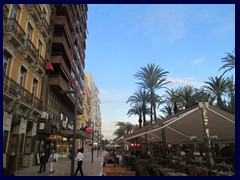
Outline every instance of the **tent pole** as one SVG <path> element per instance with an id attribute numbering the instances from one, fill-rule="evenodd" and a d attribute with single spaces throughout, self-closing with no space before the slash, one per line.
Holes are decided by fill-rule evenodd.
<path id="1" fill-rule="evenodd" d="M 205 102 L 201 102 L 200 101 L 199 106 L 202 110 L 203 123 L 204 131 L 204 145 L 206 148 L 207 163 L 207 167 L 209 170 L 213 166 L 214 162 L 212 154 L 212 152 L 211 139 L 209 133 L 208 121 L 207 112 L 208 103 Z"/>

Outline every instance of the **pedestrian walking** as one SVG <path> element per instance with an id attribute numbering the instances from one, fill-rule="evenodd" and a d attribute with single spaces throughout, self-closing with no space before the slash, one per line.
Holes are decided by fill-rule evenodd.
<path id="1" fill-rule="evenodd" d="M 55 150 L 52 150 L 50 156 L 49 155 L 49 160 L 48 160 L 50 163 L 50 173 L 51 173 L 55 172 L 55 168 L 56 156 Z"/>
<path id="2" fill-rule="evenodd" d="M 81 176 L 85 176 L 83 174 L 82 166 L 84 157 L 83 150 L 83 148 L 79 149 L 78 148 L 78 153 L 76 158 L 74 159 L 78 161 L 78 164 L 76 165 L 78 165 L 76 170 L 74 176 L 76 176 L 78 171 L 79 170 L 81 174 Z"/>
<path id="3" fill-rule="evenodd" d="M 39 156 L 40 156 L 40 167 L 38 173 L 40 173 L 45 172 L 46 168 L 46 154 L 44 149 L 42 149 Z"/>

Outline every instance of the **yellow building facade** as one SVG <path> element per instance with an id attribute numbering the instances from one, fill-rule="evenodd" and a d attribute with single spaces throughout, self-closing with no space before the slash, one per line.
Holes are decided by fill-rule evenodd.
<path id="1" fill-rule="evenodd" d="M 43 77 L 46 72 L 45 66 L 47 58 L 47 44 L 49 40 L 49 24 L 51 13 L 51 7 L 47 4 L 3 4 L 3 72 L 4 76 L 3 89 L 3 107 L 4 111 L 3 116 L 3 167 L 4 167 L 14 170 L 34 165 L 38 159 L 35 159 L 35 150 L 34 137 L 36 136 L 38 123 L 37 122 L 43 109 L 43 105 L 41 99 L 41 93 Z"/>
<path id="2" fill-rule="evenodd" d="M 83 127 L 90 126 L 91 126 L 91 93 L 88 84 L 89 84 L 88 81 L 90 80 L 88 80 L 86 75 L 84 75 L 84 82 L 83 99 L 83 105 L 82 103 L 83 111 L 83 115 L 78 116 L 77 125 L 77 129 L 80 129 L 83 125 Z M 79 148 L 83 146 L 85 150 L 89 150 L 90 148 L 89 144 L 91 144 L 91 139 L 79 139 L 81 140 L 76 142 L 76 147 L 80 147 Z"/>

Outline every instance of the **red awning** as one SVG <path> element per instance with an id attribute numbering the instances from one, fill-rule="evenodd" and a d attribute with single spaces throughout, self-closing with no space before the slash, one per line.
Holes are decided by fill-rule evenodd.
<path id="1" fill-rule="evenodd" d="M 47 61 L 46 64 L 46 70 L 50 70 L 54 71 L 53 67 L 51 63 L 52 62 Z"/>

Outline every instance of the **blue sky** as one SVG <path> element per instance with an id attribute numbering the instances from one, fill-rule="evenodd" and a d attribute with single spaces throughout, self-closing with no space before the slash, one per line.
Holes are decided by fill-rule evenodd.
<path id="1" fill-rule="evenodd" d="M 93 79 L 100 92 L 99 97 L 101 102 L 102 130 L 105 139 L 113 139 L 112 133 L 116 128 L 115 123 L 119 121 L 137 124 L 138 117 L 134 116 L 128 117 L 126 113 L 130 107 L 126 102 L 129 97 L 137 90 L 136 80 L 133 75 L 142 67 L 144 67 L 149 63 L 154 63 L 166 71 L 169 71 L 167 77 L 172 83 L 167 87 L 172 88 L 187 85 L 192 85 L 195 87 L 200 87 L 211 77 L 219 76 L 222 72 L 217 71 L 222 65 L 221 58 L 225 57 L 227 52 L 231 52 L 235 47 L 235 4 L 193 4 L 189 5 L 185 4 L 124 4 L 88 4 L 88 18 L 87 23 L 88 29 L 86 55 L 86 66 L 85 71 L 92 73 Z M 165 90 L 159 90 L 159 95 L 163 94 Z"/>

